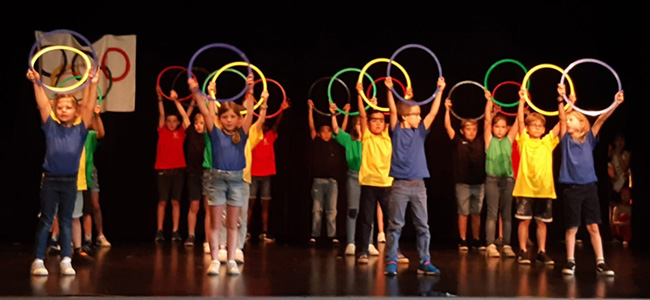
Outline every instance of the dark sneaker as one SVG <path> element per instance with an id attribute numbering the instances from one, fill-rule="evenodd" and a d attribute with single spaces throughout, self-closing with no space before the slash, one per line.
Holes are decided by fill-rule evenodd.
<path id="1" fill-rule="evenodd" d="M 530 256 L 528 251 L 522 250 L 521 250 L 519 255 L 517 259 L 517 262 L 520 264 L 531 264 Z"/>
<path id="2" fill-rule="evenodd" d="M 190 247 L 194 246 L 195 240 L 195 236 L 193 235 L 189 235 L 187 239 L 185 240 L 184 245 Z"/>
<path id="3" fill-rule="evenodd" d="M 597 274 L 601 275 L 610 276 L 614 276 L 615 274 L 614 272 L 608 265 L 603 262 L 604 263 L 601 263 L 597 264 L 597 269 L 596 267 Z"/>
<path id="4" fill-rule="evenodd" d="M 156 233 L 155 237 L 155 241 L 157 242 L 161 242 L 165 241 L 164 235 L 162 230 L 158 230 Z"/>
<path id="5" fill-rule="evenodd" d="M 467 240 L 460 239 L 458 246 L 459 247 L 459 251 L 467 251 L 469 250 L 469 246 Z"/>
<path id="6" fill-rule="evenodd" d="M 550 256 L 544 251 L 542 251 L 537 253 L 536 261 L 542 263 L 546 265 L 553 265 L 554 263 L 554 262 Z"/>
<path id="7" fill-rule="evenodd" d="M 385 270 L 384 274 L 389 276 L 393 276 L 397 275 L 397 262 L 393 261 L 388 261 L 386 264 Z"/>
<path id="8" fill-rule="evenodd" d="M 480 251 L 484 251 L 486 250 L 486 246 L 483 244 L 477 239 L 472 239 L 471 244 L 472 248 L 476 248 Z"/>
<path id="9" fill-rule="evenodd" d="M 309 242 L 309 244 L 310 246 L 314 246 L 316 243 L 316 239 L 314 237 L 310 237 Z"/>
<path id="10" fill-rule="evenodd" d="M 81 247 L 83 251 L 87 253 L 92 251 L 92 241 L 88 240 L 82 243 L 82 247 Z"/>
<path id="11" fill-rule="evenodd" d="M 58 240 L 50 239 L 48 242 L 48 253 L 52 255 L 56 255 L 60 253 L 61 249 Z"/>
<path id="12" fill-rule="evenodd" d="M 440 273 L 440 270 L 430 263 L 430 261 L 426 261 L 421 263 L 418 269 L 418 274 L 431 275 L 436 275 Z"/>
<path id="13" fill-rule="evenodd" d="M 566 263 L 562 270 L 562 273 L 566 275 L 573 275 L 575 272 L 576 263 L 571 261 Z"/>
<path id="14" fill-rule="evenodd" d="M 177 242 L 183 241 L 182 240 L 181 236 L 179 232 L 173 232 L 172 235 L 172 241 Z"/>
<path id="15" fill-rule="evenodd" d="M 504 245 L 503 240 L 503 239 L 504 238 L 501 237 L 497 238 L 494 242 L 494 244 L 498 247 L 500 247 Z"/>
<path id="16" fill-rule="evenodd" d="M 94 262 L 94 258 L 84 251 L 80 249 L 75 249 L 72 259 L 76 262 L 84 264 L 86 263 L 90 263 Z"/>

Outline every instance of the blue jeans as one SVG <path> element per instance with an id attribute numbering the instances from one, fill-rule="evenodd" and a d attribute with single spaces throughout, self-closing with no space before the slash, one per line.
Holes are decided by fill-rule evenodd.
<path id="1" fill-rule="evenodd" d="M 387 217 L 388 205 L 391 187 L 380 187 L 363 185 L 361 188 L 359 213 L 357 221 L 356 235 L 355 237 L 356 255 L 359 256 L 364 254 L 368 256 L 368 249 L 372 235 L 373 237 L 373 225 L 377 210 L 377 202 L 379 204 L 383 212 L 384 212 L 383 217 L 384 224 L 388 224 Z"/>
<path id="2" fill-rule="evenodd" d="M 323 211 L 325 212 L 327 231 L 327 236 L 331 238 L 336 236 L 337 199 L 338 191 L 337 181 L 333 178 L 314 178 L 313 180 L 311 192 L 313 202 L 312 213 L 312 237 L 320 237 L 321 233 L 322 219 Z"/>
<path id="3" fill-rule="evenodd" d="M 36 246 L 35 253 L 35 258 L 44 259 L 49 233 L 55 216 L 58 210 L 58 219 L 60 231 L 60 238 L 61 252 L 63 257 L 71 257 L 72 252 L 71 249 L 72 217 L 76 200 L 77 188 L 77 176 L 57 176 L 45 175 L 42 180 L 40 195 L 40 217 L 36 228 L 35 241 Z"/>
<path id="4" fill-rule="evenodd" d="M 485 192 L 485 199 L 487 207 L 487 212 L 485 228 L 487 245 L 494 243 L 496 233 L 498 214 L 501 213 L 503 228 L 503 241 L 505 245 L 510 245 L 512 212 L 513 198 L 512 194 L 514 186 L 514 178 L 505 176 L 497 176 L 489 175 L 486 177 Z"/>
<path id="5" fill-rule="evenodd" d="M 404 180 L 394 179 L 391 191 L 388 208 L 389 218 L 388 216 L 387 239 L 386 245 L 388 260 L 396 262 L 398 259 L 398 245 L 402 230 L 405 223 L 406 210 L 409 203 L 414 227 L 416 232 L 416 247 L 419 254 L 420 262 L 425 262 L 430 260 L 429 245 L 430 247 L 430 235 L 428 223 L 427 198 L 425 183 L 422 179 L 410 180 Z"/>
<path id="6" fill-rule="evenodd" d="M 347 244 L 354 244 L 355 242 L 356 227 L 357 217 L 359 213 L 360 200 L 361 188 L 359 181 L 358 175 L 358 171 L 354 171 L 348 170 L 347 175 L 347 220 L 346 224 Z M 371 224 L 370 237 L 370 243 L 373 243 L 373 224 Z"/>

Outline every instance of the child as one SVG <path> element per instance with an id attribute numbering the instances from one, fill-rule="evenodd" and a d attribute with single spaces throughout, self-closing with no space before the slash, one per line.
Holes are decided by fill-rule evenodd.
<path id="1" fill-rule="evenodd" d="M 453 169 L 453 178 L 455 185 L 455 192 L 457 205 L 459 237 L 459 251 L 469 251 L 469 247 L 477 247 L 482 251 L 485 246 L 479 242 L 481 219 L 481 213 L 485 191 L 485 182 L 486 178 L 485 167 L 485 138 L 477 138 L 478 128 L 478 121 L 471 119 L 463 119 L 460 123 L 460 131 L 461 135 L 457 135 L 451 123 L 450 113 L 452 105 L 451 99 L 446 99 L 445 104 L 446 110 L 445 115 L 444 124 L 449 137 L 452 141 L 454 150 L 452 155 Z M 471 226 L 472 238 L 471 242 L 467 241 L 467 227 L 469 214 L 471 217 Z"/>
<path id="2" fill-rule="evenodd" d="M 204 154 L 206 146 L 206 141 L 204 137 L 205 129 L 205 122 L 201 112 L 194 114 L 193 119 L 192 126 L 187 126 L 185 130 L 186 135 L 184 152 L 186 164 L 186 185 L 187 195 L 189 202 L 189 206 L 187 218 L 188 228 L 188 236 L 183 245 L 190 247 L 194 246 L 196 237 L 195 234 L 197 216 L 200 206 L 200 201 L 202 197 L 202 183 Z M 196 99 L 193 98 L 186 114 L 191 117 L 193 111 L 196 106 Z"/>
<path id="3" fill-rule="evenodd" d="M 562 157 L 558 181 L 562 186 L 562 191 L 566 229 L 565 239 L 567 252 L 567 262 L 562 271 L 563 274 L 573 275 L 576 265 L 574 256 L 576 236 L 582 218 L 584 218 L 596 259 L 596 272 L 601 275 L 614 276 L 614 271 L 605 263 L 601 238 L 599 230 L 601 219 L 596 172 L 595 172 L 593 152 L 598 139 L 598 134 L 605 121 L 612 115 L 614 111 L 624 100 L 623 92 L 619 91 L 615 96 L 617 100 L 616 107 L 599 115 L 591 127 L 587 116 L 573 109 L 566 114 L 563 108 L 565 93 L 565 88 L 563 84 L 558 84 L 558 92 L 560 131 L 560 142 Z M 575 102 L 575 96 L 571 95 L 569 100 Z"/>
<path id="4" fill-rule="evenodd" d="M 193 79 L 188 79 L 188 85 L 205 120 L 206 128 L 210 135 L 212 154 L 212 167 L 206 184 L 209 190 L 210 218 L 211 225 L 209 242 L 211 251 L 212 261 L 208 268 L 208 275 L 215 275 L 219 274 L 220 263 L 218 259 L 218 250 L 219 236 L 224 206 L 226 207 L 227 245 L 227 274 L 232 275 L 239 275 L 240 271 L 235 260 L 235 250 L 237 246 L 237 225 L 240 215 L 241 206 L 243 205 L 245 188 L 243 178 L 243 170 L 246 166 L 245 153 L 245 146 L 253 116 L 253 74 L 248 74 L 247 79 L 248 90 L 244 103 L 247 113 L 243 120 L 241 114 L 242 106 L 232 102 L 222 103 L 218 110 L 218 115 L 220 127 L 215 126 L 213 115 L 205 103 L 206 99 L 198 93 L 198 83 Z M 215 82 L 212 82 L 208 88 L 216 94 Z"/>
<path id="5" fill-rule="evenodd" d="M 446 84 L 444 78 L 440 77 L 437 82 L 438 92 L 429 112 L 422 120 L 420 115 L 421 109 L 419 105 L 407 103 L 403 101 L 396 105 L 392 92 L 388 91 L 388 104 L 390 112 L 390 130 L 393 149 L 391 159 L 390 176 L 394 178 L 391 189 L 388 210 L 384 210 L 388 215 L 387 238 L 386 247 L 388 255 L 385 274 L 390 275 L 397 275 L 398 246 L 399 240 L 405 221 L 407 207 L 410 207 L 411 216 L 416 232 L 417 248 L 419 255 L 419 263 L 418 274 L 431 275 L 439 274 L 440 270 L 433 265 L 430 260 L 430 235 L 428 222 L 427 201 L 427 194 L 424 179 L 429 177 L 424 144 L 430 128 L 439 110 L 442 94 Z M 392 90 L 393 84 L 389 76 L 385 81 L 388 90 Z M 407 98 L 412 97 L 412 91 L 408 90 Z"/>
<path id="6" fill-rule="evenodd" d="M 484 116 L 484 135 L 486 159 L 485 167 L 487 176 L 485 182 L 485 196 L 487 207 L 487 214 L 485 228 L 487 250 L 485 254 L 489 257 L 501 257 L 495 242 L 496 223 L 499 215 L 501 216 L 502 227 L 501 232 L 503 247 L 503 252 L 506 257 L 516 257 L 510 245 L 511 225 L 512 192 L 514 185 L 514 175 L 512 163 L 512 145 L 517 133 L 517 125 L 508 126 L 506 116 L 500 113 L 493 114 L 494 105 L 491 99 L 491 93 L 485 90 L 486 106 Z"/>
<path id="7" fill-rule="evenodd" d="M 186 136 L 185 129 L 190 125 L 190 121 L 181 104 L 177 99 L 177 94 L 173 89 L 170 93 L 170 97 L 174 102 L 178 111 L 182 117 L 182 125 L 177 115 L 173 114 L 165 114 L 162 92 L 158 86 L 157 89 L 159 115 L 157 153 L 156 152 L 155 170 L 157 171 L 158 187 L 158 193 L 159 199 L 157 209 L 157 232 L 155 238 L 155 242 L 161 242 L 165 240 L 163 232 L 163 228 L 167 201 L 171 199 L 173 228 L 172 233 L 172 241 L 177 242 L 183 241 L 178 230 L 180 215 L 180 204 L 179 202 L 183 188 L 185 170 L 186 166 L 184 151 L 184 143 Z"/>
<path id="8" fill-rule="evenodd" d="M 333 134 L 334 139 L 345 148 L 345 155 L 348 168 L 346 185 L 347 195 L 347 216 L 346 223 L 347 245 L 345 249 L 345 255 L 355 256 L 355 237 L 357 217 L 359 209 L 360 186 L 359 179 L 359 171 L 361 164 L 362 147 L 359 118 L 353 117 L 353 126 L 350 134 L 344 130 L 347 127 L 350 107 L 349 103 L 342 108 L 346 113 L 344 117 L 342 128 L 339 128 L 336 116 L 337 107 L 335 103 L 331 103 L 329 108 L 331 113 Z M 372 225 L 371 228 L 369 250 L 370 255 L 379 255 L 378 251 L 372 242 Z"/>
<path id="9" fill-rule="evenodd" d="M 104 137 L 105 132 L 102 120 L 100 116 L 101 110 L 100 106 L 96 105 L 94 111 L 93 125 L 94 129 L 89 131 L 85 144 L 86 154 L 86 171 L 87 190 L 83 192 L 83 224 L 84 238 L 83 247 L 85 252 L 89 252 L 92 244 L 92 228 L 94 222 L 97 233 L 96 245 L 103 247 L 110 247 L 111 245 L 107 240 L 103 232 L 103 219 L 99 201 L 99 186 L 97 172 L 94 161 L 94 154 L 100 140 Z"/>
<path id="10" fill-rule="evenodd" d="M 274 144 L 278 136 L 278 127 L 282 119 L 283 113 L 289 106 L 289 102 L 286 100 L 281 103 L 280 112 L 277 116 L 272 126 L 269 126 L 261 115 L 257 118 L 262 124 L 263 138 L 262 142 L 256 145 L 251 145 L 252 149 L 252 156 L 250 170 L 251 176 L 250 183 L 250 197 L 248 206 L 247 219 L 250 226 L 250 220 L 258 194 L 260 196 L 262 224 L 262 232 L 259 236 L 259 240 L 270 242 L 274 241 L 274 237 L 268 232 L 268 220 L 271 195 L 271 176 L 276 175 L 275 155 Z M 267 106 L 266 104 L 261 106 Z"/>
<path id="11" fill-rule="evenodd" d="M 336 226 L 337 208 L 338 186 L 336 178 L 338 175 L 341 163 L 341 146 L 332 139 L 332 128 L 328 125 L 321 125 L 317 132 L 314 124 L 313 115 L 314 102 L 308 98 L 308 119 L 311 142 L 312 140 L 310 153 L 312 153 L 311 165 L 312 185 L 311 189 L 312 201 L 312 222 L 311 235 L 309 241 L 310 245 L 314 245 L 321 234 L 321 227 L 323 213 L 326 219 L 326 223 L 327 235 L 332 244 L 338 245 L 339 241 L 336 237 Z"/>
<path id="12" fill-rule="evenodd" d="M 631 225 L 632 209 L 631 188 L 627 186 L 623 186 L 620 191 L 621 198 L 618 203 L 616 203 L 612 209 L 612 213 L 611 222 L 614 229 L 613 231 L 614 237 L 621 241 L 622 241 L 623 246 L 627 246 L 631 240 Z"/>
<path id="13" fill-rule="evenodd" d="M 518 236 L 520 251 L 517 260 L 519 264 L 531 264 L 531 257 L 527 248 L 527 242 L 529 238 L 529 228 L 532 217 L 536 219 L 537 231 L 537 242 L 538 251 L 536 260 L 546 265 L 551 265 L 555 263 L 546 252 L 546 240 L 547 228 L 546 223 L 552 222 L 552 200 L 556 198 L 553 169 L 553 151 L 559 142 L 558 136 L 559 128 L 559 123 L 555 125 L 551 131 L 545 135 L 546 118 L 538 112 L 532 112 L 524 118 L 524 111 L 526 88 L 522 87 L 519 92 L 519 101 L 517 117 L 518 134 L 516 139 L 518 144 L 520 156 L 519 169 L 512 196 L 516 198 L 516 209 L 515 218 L 519 219 Z"/>
<path id="14" fill-rule="evenodd" d="M 627 186 L 632 187 L 630 172 L 630 165 L 631 155 L 630 151 L 626 149 L 626 143 L 624 134 L 621 132 L 615 133 L 613 144 L 608 147 L 609 162 L 608 165 L 608 176 L 609 174 L 612 190 L 611 200 L 617 201 L 621 198 L 619 194 L 622 187 Z"/>
<path id="15" fill-rule="evenodd" d="M 363 109 L 364 101 L 361 95 L 364 91 L 362 83 L 358 82 L 356 87 L 358 96 L 359 117 L 361 148 L 361 162 L 358 175 L 360 187 L 359 206 L 356 224 L 355 249 L 358 264 L 369 264 L 370 248 L 373 224 L 377 208 L 377 203 L 387 212 L 391 186 L 394 178 L 389 175 L 392 150 L 392 142 L 383 112 L 376 110 L 371 110 L 367 112 Z M 383 221 L 387 223 L 385 214 Z M 371 101 L 376 102 L 375 97 Z"/>
<path id="16" fill-rule="evenodd" d="M 31 265 L 31 274 L 37 276 L 45 276 L 49 273 L 43 262 L 49 233 L 54 217 L 58 213 L 62 259 L 60 263 L 60 274 L 71 276 L 76 274 L 71 264 L 71 242 L 72 218 L 77 188 L 77 176 L 81 155 L 92 117 L 92 113 L 97 93 L 98 75 L 92 76 L 90 83 L 84 88 L 82 100 L 80 106 L 73 95 L 57 94 L 51 102 L 47 95 L 45 89 L 36 81 L 41 79 L 36 71 L 30 68 L 26 76 L 32 83 L 45 137 L 46 150 L 43 165 L 43 176 L 41 185 L 40 202 L 40 216 L 36 229 L 35 246 L 35 258 Z"/>

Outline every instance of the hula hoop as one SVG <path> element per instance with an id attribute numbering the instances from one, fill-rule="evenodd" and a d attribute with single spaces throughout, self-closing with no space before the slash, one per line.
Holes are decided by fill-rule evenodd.
<path id="1" fill-rule="evenodd" d="M 226 70 L 234 66 L 248 66 L 248 68 L 251 68 L 256 71 L 262 80 L 263 87 L 263 91 L 267 91 L 267 80 L 266 78 L 259 68 L 247 62 L 240 61 L 238 62 L 232 62 L 224 66 L 217 70 L 211 81 L 212 82 L 216 83 L 216 80 L 219 75 Z M 265 99 L 261 97 L 259 101 L 255 104 L 253 109 L 255 110 L 263 103 Z M 245 109 L 240 112 L 242 114 L 246 114 L 247 110 Z M 214 94 L 210 91 L 212 98 L 216 99 Z M 216 105 L 219 106 L 219 104 Z"/>
<path id="2" fill-rule="evenodd" d="M 402 51 L 409 48 L 419 48 L 426 51 L 435 61 L 437 65 L 439 77 L 443 77 L 440 63 L 438 59 L 432 51 L 428 48 L 424 46 L 417 44 L 408 44 L 401 47 L 391 55 L 390 62 L 387 67 L 387 77 L 391 77 L 390 73 L 391 67 L 394 62 L 395 57 Z M 393 86 L 391 90 L 395 97 L 396 97 L 400 100 L 409 104 L 424 105 L 432 101 L 440 91 L 439 86 L 430 97 L 423 101 L 418 102 L 411 100 L 407 100 L 397 93 Z"/>
<path id="3" fill-rule="evenodd" d="M 165 68 L 158 74 L 156 86 L 162 91 L 162 88 L 160 88 L 160 82 L 163 74 L 169 70 L 176 69 L 178 69 L 182 71 L 186 71 L 185 67 L 179 66 L 169 66 Z M 190 99 L 192 96 L 192 94 L 188 94 L 190 95 L 180 98 L 176 99 L 179 101 L 184 101 Z M 174 101 L 173 100 L 173 99 L 167 95 L 163 93 L 160 94 L 166 99 Z M 191 76 L 196 80 L 196 76 L 194 76 L 194 74 L 190 72 Z"/>
<path id="4" fill-rule="evenodd" d="M 402 88 L 402 92 L 405 93 L 406 93 L 406 88 L 401 81 L 397 80 L 396 78 L 392 78 L 393 83 L 394 82 L 397 82 L 400 87 Z M 370 93 L 372 85 L 369 85 L 366 92 L 366 96 L 369 97 L 370 97 Z M 384 76 L 382 77 L 378 78 L 373 82 L 378 83 L 388 77 Z M 383 111 L 384 115 L 388 115 L 391 113 L 389 112 L 384 112 Z"/>
<path id="5" fill-rule="evenodd" d="M 364 76 L 361 74 L 361 70 L 356 68 L 346 68 L 339 71 L 330 79 L 327 92 L 328 92 L 328 99 L 330 103 L 335 103 L 332 99 L 331 92 L 332 82 L 333 84 L 334 80 L 338 78 L 338 76 L 346 72 L 355 71 L 360 72 L 360 76 Z M 352 112 L 346 112 L 337 106 L 336 108 L 339 113 L 342 114 L 346 114 L 351 116 L 358 115 L 360 111 Z M 366 73 L 366 77 L 371 81 L 373 88 L 373 97 L 377 96 L 376 95 L 376 86 L 374 80 L 370 75 Z M 367 110 L 370 106 L 366 106 L 365 109 Z M 363 77 L 360 77 L 359 81 L 361 81 Z M 363 96 L 363 92 L 361 95 Z"/>
<path id="6" fill-rule="evenodd" d="M 52 75 L 53 74 L 45 70 L 43 70 L 42 66 L 39 66 L 39 72 L 43 75 L 41 76 L 51 77 Z M 68 59 L 65 51 L 63 50 L 61 50 L 63 61 L 63 63 L 62 64 L 67 66 L 68 64 Z M 52 45 L 43 45 L 43 48 L 49 47 Z"/>
<path id="7" fill-rule="evenodd" d="M 505 81 L 500 83 L 493 89 L 492 94 L 493 95 L 495 94 L 498 88 L 506 84 L 513 84 L 518 86 L 521 87 L 521 85 L 519 82 L 511 81 Z M 499 112 L 507 116 L 516 116 L 517 114 L 517 112 L 512 113 L 506 112 L 503 110 L 503 106 L 500 106 L 499 104 Z M 494 97 L 491 97 L 492 101 L 495 102 L 494 99 Z"/>
<path id="8" fill-rule="evenodd" d="M 286 93 L 284 89 L 280 83 L 272 79 L 269 78 L 265 79 L 269 82 L 273 83 L 279 87 L 282 93 L 283 97 L 283 98 L 282 102 L 286 101 L 287 98 Z M 283 110 L 281 105 L 280 108 L 274 113 L 269 115 L 268 112 L 265 118 L 266 119 L 274 118 L 275 117 L 279 115 L 282 110 Z M 262 79 L 257 79 L 254 83 L 254 85 L 260 82 L 261 80 Z M 259 114 L 258 114 L 254 112 L 255 116 L 259 117 Z M 267 100 L 267 105 L 268 103 L 268 98 Z"/>
<path id="9" fill-rule="evenodd" d="M 98 84 L 97 86 L 98 94 L 97 105 L 101 105 L 103 98 L 102 91 Z M 72 76 L 67 78 L 60 82 L 58 85 L 61 85 L 68 81 L 72 79 L 76 79 L 78 80 L 82 78 L 82 76 L 78 75 L 74 75 Z M 54 97 L 54 95 L 51 96 Z"/>
<path id="10" fill-rule="evenodd" d="M 102 58 L 101 64 L 101 68 L 105 75 L 106 76 L 112 80 L 113 82 L 117 82 L 124 79 L 128 74 L 130 70 L 131 64 L 130 66 L 130 61 L 128 55 L 123 49 L 114 47 L 110 47 L 106 49 Z M 105 69 L 106 69 L 106 64 L 107 54 L 112 51 L 113 51 L 117 52 L 123 56 L 125 61 L 125 69 L 122 75 L 118 76 L 114 78 L 107 76 L 112 76 L 107 73 Z"/>
<path id="11" fill-rule="evenodd" d="M 411 81 L 409 76 L 405 69 L 399 64 L 395 61 L 384 58 L 377 58 L 372 60 L 365 65 L 360 72 L 358 82 L 362 82 L 363 76 L 366 72 L 369 67 L 374 64 L 378 62 L 385 62 L 389 64 L 394 64 L 401 70 L 404 75 L 406 79 L 408 89 L 411 88 Z M 374 104 L 367 98 L 365 94 L 362 93 L 361 95 L 365 102 L 371 107 L 376 110 L 384 112 L 388 112 L 390 108 L 386 107 L 380 107 Z M 384 78 L 389 77 L 390 75 L 383 77 Z M 372 83 L 374 87 L 374 85 L 375 81 Z"/>
<path id="12" fill-rule="evenodd" d="M 618 91 L 622 90 L 621 82 L 617 73 L 608 65 L 602 61 L 590 58 L 584 58 L 573 62 L 565 69 L 560 80 L 560 84 L 563 84 L 566 76 L 568 78 L 568 71 L 578 64 L 586 62 L 591 62 L 599 64 L 605 67 L 613 74 L 616 79 L 618 87 Z M 571 100 L 570 102 L 566 95 L 566 94 L 562 96 L 566 99 L 565 100 L 573 109 L 582 113 L 586 115 L 593 116 L 597 116 L 604 113 L 608 112 L 616 108 L 618 102 L 615 96 L 614 100 L 610 106 L 604 109 L 596 111 L 589 111 L 581 109 L 575 105 Z"/>
<path id="13" fill-rule="evenodd" d="M 558 71 L 564 74 L 564 70 L 556 65 L 548 64 L 539 64 L 528 71 L 525 76 L 521 85 L 525 85 L 528 81 L 532 73 L 533 73 L 539 69 L 546 68 L 550 68 Z M 529 93 L 525 93 L 524 97 L 530 108 L 532 108 L 536 111 L 546 116 L 557 116 L 559 111 L 545 111 L 535 106 L 530 99 Z M 571 78 L 567 75 L 566 77 L 569 83 L 570 91 L 573 96 L 575 92 L 574 87 Z M 571 106 L 567 103 L 563 109 L 568 110 Z M 566 102 L 571 102 L 570 100 Z"/>
<path id="14" fill-rule="evenodd" d="M 83 52 L 75 48 L 67 46 L 59 45 L 55 45 L 57 46 L 52 46 L 42 49 L 33 56 L 31 61 L 32 69 L 35 63 L 41 55 L 52 50 L 65 50 L 72 51 L 82 56 L 86 64 L 87 68 L 82 77 L 78 82 L 70 86 L 66 87 L 54 87 L 43 84 L 39 79 L 35 81 L 42 87 L 54 93 L 73 93 L 82 89 L 89 83 L 88 78 L 90 77 L 90 73 L 92 66 L 89 57 Z"/>
<path id="15" fill-rule="evenodd" d="M 491 73 L 495 67 L 501 64 L 509 62 L 517 65 L 523 69 L 524 73 L 527 73 L 528 71 L 523 64 L 516 60 L 507 58 L 506 59 L 502 59 L 496 62 L 491 66 L 490 67 L 486 73 L 484 80 L 484 85 L 486 90 L 489 90 L 488 85 L 488 78 Z M 492 96 L 491 95 L 491 99 L 493 102 L 501 107 L 512 107 L 518 105 L 519 101 L 518 100 L 515 102 L 506 104 L 498 101 Z M 528 82 L 527 88 L 531 87 L 530 86 L 530 82 Z"/>
<path id="16" fill-rule="evenodd" d="M 38 46 L 45 37 L 55 34 L 60 33 L 67 33 L 72 35 L 82 40 L 90 50 L 93 57 L 94 62 L 94 66 L 98 66 L 97 55 L 94 48 L 92 44 L 89 40 L 82 35 L 74 31 L 70 30 L 63 29 L 59 29 L 48 32 L 44 34 L 39 38 L 36 41 L 32 46 L 28 59 L 28 66 L 33 69 L 35 69 L 34 66 L 36 59 L 34 59 L 34 54 Z M 51 87 L 48 87 L 41 82 L 40 80 L 36 80 L 37 84 L 38 84 L 42 87 L 51 91 Z M 87 84 L 88 84 L 86 79 L 82 84 L 76 91 L 82 89 Z M 91 70 L 89 62 L 85 64 L 88 66 L 87 73 Z M 96 75 L 98 70 L 96 68 L 92 76 Z"/>
<path id="17" fill-rule="evenodd" d="M 450 96 L 452 95 L 454 90 L 461 85 L 466 84 L 472 84 L 480 88 L 485 92 L 485 88 L 479 83 L 475 81 L 470 80 L 466 80 L 456 83 L 450 90 L 448 96 L 449 99 L 454 99 Z M 483 113 L 479 116 L 475 118 L 464 118 L 455 113 L 455 112 L 452 105 L 452 107 L 450 107 L 450 112 L 451 112 L 453 116 L 462 121 L 464 120 L 468 120 L 477 121 L 483 118 L 485 114 L 483 109 Z"/>
<path id="18" fill-rule="evenodd" d="M 322 77 L 313 82 L 308 91 L 308 99 L 311 99 L 311 95 L 313 90 L 317 83 L 324 80 L 328 80 L 334 76 L 325 76 L 327 77 Z M 342 84 L 347 94 L 347 102 L 350 103 L 351 95 L 351 94 L 347 85 L 341 79 L 337 78 L 335 78 L 335 80 Z M 326 113 L 319 110 L 318 110 L 314 105 L 313 110 L 320 114 L 324 116 L 332 116 L 332 114 L 330 113 Z M 339 110 L 334 114 L 337 115 L 337 116 L 341 114 Z M 329 93 L 329 88 L 328 91 Z"/>
<path id="19" fill-rule="evenodd" d="M 240 56 L 242 60 L 246 62 L 248 69 L 248 74 L 252 73 L 249 60 L 243 52 L 237 48 L 231 45 L 223 43 L 215 43 L 204 46 L 195 52 L 191 59 L 187 68 L 188 74 L 188 79 L 193 77 L 195 78 L 191 71 L 193 68 L 194 62 L 197 56 L 201 53 L 207 49 L 212 48 L 225 48 L 230 50 L 234 52 Z M 240 93 L 231 98 L 225 99 L 218 99 L 211 97 L 201 91 L 197 91 L 203 94 L 207 99 L 213 101 L 228 102 L 233 101 L 242 97 L 247 89 L 246 84 Z"/>
<path id="20" fill-rule="evenodd" d="M 202 87 L 202 91 L 205 93 L 207 91 L 207 87 L 212 78 L 216 73 L 217 71 L 215 70 L 207 76 Z M 225 71 L 230 72 L 232 72 L 239 75 L 243 78 L 242 79 L 246 80 L 246 75 L 245 75 L 237 69 L 230 68 Z"/>

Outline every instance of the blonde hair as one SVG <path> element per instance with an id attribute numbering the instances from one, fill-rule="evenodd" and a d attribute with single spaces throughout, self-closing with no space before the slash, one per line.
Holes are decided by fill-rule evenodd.
<path id="1" fill-rule="evenodd" d="M 579 122 L 580 125 L 577 131 L 573 131 L 570 136 L 577 142 L 582 143 L 585 141 L 587 132 L 591 131 L 590 130 L 590 125 L 589 121 L 585 115 L 577 111 L 573 110 L 566 114 L 566 118 L 569 118 L 571 116 L 575 117 Z"/>
<path id="2" fill-rule="evenodd" d="M 527 115 L 525 119 L 525 125 L 527 126 L 534 122 L 535 121 L 539 121 L 543 124 L 541 125 L 545 125 L 546 121 L 545 117 L 541 114 L 537 112 L 533 112 Z"/>
<path id="3" fill-rule="evenodd" d="M 221 103 L 217 111 L 217 115 L 220 116 L 225 113 L 229 111 L 233 111 L 238 117 L 241 117 L 241 111 L 243 108 L 242 106 L 234 102 L 224 102 L 226 103 Z M 242 127 L 236 127 L 234 132 L 231 135 L 231 139 L 233 143 L 233 144 L 237 144 L 241 141 L 240 130 L 238 130 Z"/>

